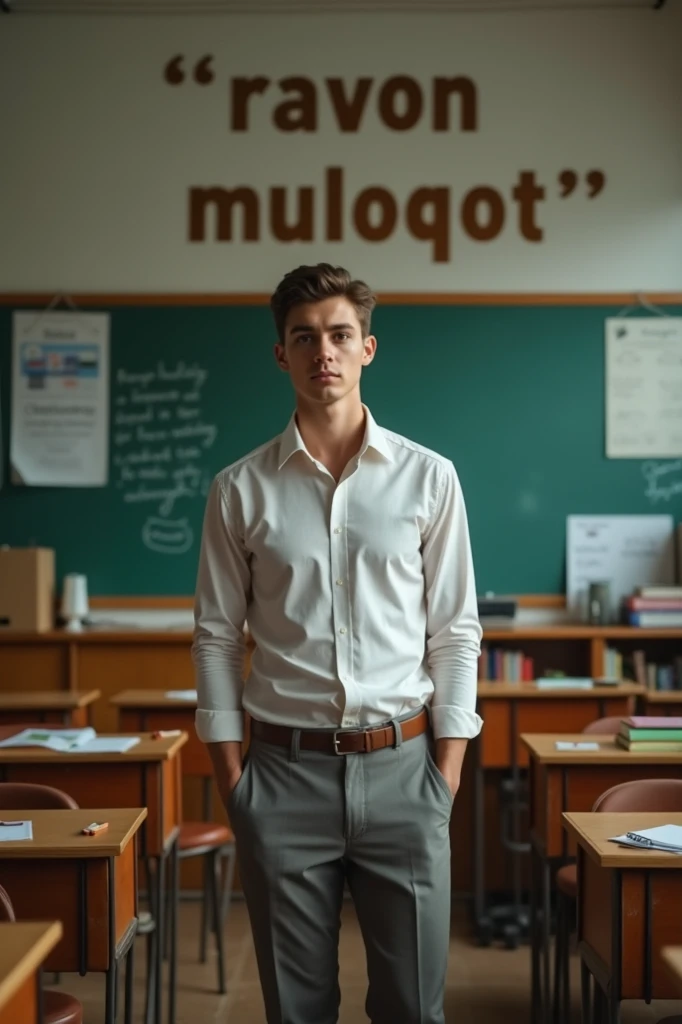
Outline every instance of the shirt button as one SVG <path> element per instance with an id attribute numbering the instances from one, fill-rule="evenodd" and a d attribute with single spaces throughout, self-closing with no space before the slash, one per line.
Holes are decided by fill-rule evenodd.
<path id="1" fill-rule="evenodd" d="M 336 580 L 336 584 L 339 586 L 343 586 L 344 581 L 342 581 L 344 580 L 340 578 Z"/>
<path id="2" fill-rule="evenodd" d="M 341 627 L 339 630 L 339 634 L 344 635 L 346 634 L 347 630 L 345 627 Z"/>
<path id="3" fill-rule="evenodd" d="M 334 533 L 338 535 L 339 534 L 342 532 L 342 528 L 341 527 L 337 527 L 334 529 Z"/>

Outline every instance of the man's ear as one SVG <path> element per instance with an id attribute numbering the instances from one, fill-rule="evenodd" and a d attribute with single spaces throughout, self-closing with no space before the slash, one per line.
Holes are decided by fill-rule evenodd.
<path id="1" fill-rule="evenodd" d="M 276 361 L 280 369 L 284 372 L 289 372 L 289 366 L 284 345 L 278 342 L 274 346 L 274 353 Z"/>
<path id="2" fill-rule="evenodd" d="M 369 365 L 373 360 L 376 352 L 377 344 L 377 338 L 373 335 L 369 335 L 363 342 L 364 350 L 363 352 L 362 365 L 365 366 Z"/>

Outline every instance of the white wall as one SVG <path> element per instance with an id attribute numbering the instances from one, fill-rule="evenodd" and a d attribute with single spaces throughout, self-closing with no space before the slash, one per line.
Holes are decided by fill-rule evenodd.
<path id="1" fill-rule="evenodd" d="M 502 14 L 156 18 L 68 17 L 0 17 L 0 291 L 268 291 L 291 266 L 323 259 L 342 263 L 383 292 L 682 290 L 682 9 L 670 4 L 659 15 L 650 10 L 515 12 Z M 233 241 L 215 241 L 212 225 L 206 242 L 188 240 L 188 199 L 190 187 L 254 188 L 260 207 L 260 242 L 243 242 L 238 216 Z M 271 237 L 267 202 L 272 186 L 314 186 L 316 220 L 313 242 L 282 242 Z M 460 132 L 455 98 L 450 132 L 432 131 L 430 93 L 434 76 L 468 75 L 476 85 L 478 130 Z M 434 259 L 433 244 L 413 238 L 405 224 L 405 205 L 412 191 L 428 185 L 446 188 L 451 210 L 440 234 L 447 244 L 446 258 Z M 378 118 L 376 97 L 382 83 L 395 74 L 412 76 L 425 91 L 424 117 L 412 131 L 391 131 Z M 282 132 L 272 125 L 272 110 L 285 99 L 274 82 L 288 75 L 305 75 L 318 86 L 318 129 L 314 132 Z M 363 241 L 353 225 L 352 203 L 369 185 L 389 189 L 400 209 L 395 230 L 384 242 Z M 461 224 L 461 203 L 479 185 L 494 188 L 503 198 L 506 216 L 500 235 L 487 242 L 470 238 Z M 360 75 L 375 79 L 360 131 L 343 134 L 335 123 L 323 79 L 342 77 L 349 92 Z M 522 170 L 533 171 L 547 193 L 535 210 L 542 241 L 523 239 L 511 190 Z M 230 130 L 230 90 L 233 77 L 267 75 L 273 82 L 265 96 L 252 100 L 249 131 Z M 324 181 L 327 167 L 342 167 L 344 175 L 343 242 L 326 241 Z M 164 81 L 163 68 L 175 54 L 186 54 L 186 65 L 212 53 L 215 81 L 202 87 L 190 79 L 175 88 Z M 581 177 L 573 194 L 560 199 L 559 172 L 572 169 Z M 602 170 L 607 180 L 599 196 L 587 199 L 585 174 Z"/>

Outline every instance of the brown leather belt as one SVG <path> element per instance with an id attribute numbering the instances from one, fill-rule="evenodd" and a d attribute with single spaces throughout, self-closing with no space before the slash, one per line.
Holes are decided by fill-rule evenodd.
<path id="1" fill-rule="evenodd" d="M 345 730 L 300 730 L 300 749 L 339 755 L 358 753 L 367 753 L 394 745 L 396 739 L 394 726 L 390 724 L 385 726 L 373 727 L 355 731 Z M 291 745 L 294 729 L 290 727 L 271 724 L 252 719 L 251 724 L 251 734 L 267 743 L 287 747 Z M 400 723 L 403 740 L 410 740 L 427 731 L 429 724 L 429 718 L 426 710 L 422 709 L 417 715 Z"/>

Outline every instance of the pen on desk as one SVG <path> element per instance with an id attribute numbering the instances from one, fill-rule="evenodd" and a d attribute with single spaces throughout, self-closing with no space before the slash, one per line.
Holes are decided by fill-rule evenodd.
<path id="1" fill-rule="evenodd" d="M 166 738 L 170 737 L 181 736 L 181 729 L 177 729 L 175 730 L 157 730 L 152 733 L 152 739 Z"/>
<path id="2" fill-rule="evenodd" d="M 19 826 L 24 825 L 24 821 L 18 821 L 0 821 L 0 827 Z"/>
<path id="3" fill-rule="evenodd" d="M 91 836 L 95 834 L 108 828 L 108 822 L 94 822 L 82 829 L 82 834 Z"/>
<path id="4" fill-rule="evenodd" d="M 629 832 L 626 834 L 627 838 L 634 841 L 643 846 L 653 846 L 653 841 L 646 837 L 641 836 L 636 833 Z"/>

